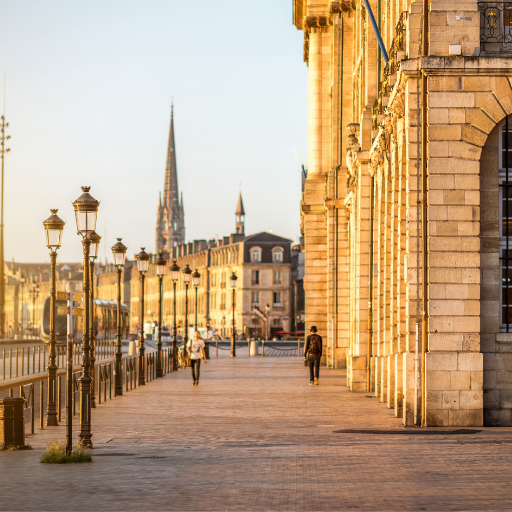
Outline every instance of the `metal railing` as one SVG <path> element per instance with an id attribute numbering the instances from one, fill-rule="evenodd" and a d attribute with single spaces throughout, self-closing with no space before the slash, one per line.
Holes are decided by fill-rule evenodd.
<path id="1" fill-rule="evenodd" d="M 29 410 L 30 418 L 26 425 L 30 425 L 30 433 L 34 433 L 35 425 L 36 403 L 38 406 L 40 429 L 44 429 L 46 412 L 45 402 L 47 382 L 47 377 L 45 373 L 34 376 L 33 381 L 25 383 L 19 386 L 19 396 L 25 400 L 25 413 Z M 98 404 L 104 403 L 115 395 L 112 390 L 114 386 L 114 379 L 115 361 L 109 361 L 94 365 L 96 376 L 94 383 Z M 123 385 L 127 392 L 139 387 L 138 371 L 139 355 L 123 357 Z M 72 412 L 74 416 L 80 414 L 80 382 L 81 370 L 75 368 L 72 375 Z M 144 362 L 146 373 L 146 382 L 150 382 L 156 379 L 157 353 L 152 352 L 144 355 Z M 66 374 L 57 375 L 57 404 L 58 420 L 62 422 L 63 391 L 66 387 Z M 162 349 L 162 367 L 164 376 L 172 371 L 172 348 Z M 8 391 L 8 396 L 13 397 L 17 386 L 9 387 L 9 382 L 2 386 L 4 391 Z M 105 358 L 110 354 L 111 346 L 105 345 L 106 349 L 104 353 Z M 38 402 L 36 402 L 36 388 L 39 392 Z M 40 386 L 35 387 L 38 381 Z"/>
<path id="2" fill-rule="evenodd" d="M 109 399 L 112 399 L 112 392 L 114 369 L 114 365 L 113 361 L 108 363 L 104 363 L 96 366 L 97 378 L 94 380 L 97 382 L 98 392 L 98 403 L 101 404 L 102 402 L 102 392 L 103 394 L 103 402 L 107 402 L 107 388 L 108 392 Z"/>
<path id="3" fill-rule="evenodd" d="M 34 435 L 34 425 L 35 409 L 34 404 L 35 386 L 34 382 L 30 384 L 20 386 L 20 397 L 25 400 L 24 407 L 24 414 L 28 410 L 30 410 L 30 428 L 31 426 L 30 432 Z M 28 388 L 28 394 L 26 394 L 25 388 Z M 10 396 L 12 396 L 12 392 L 10 392 Z"/>
<path id="4" fill-rule="evenodd" d="M 47 362 L 49 358 L 48 351 L 48 346 L 2 349 L 2 358 L 3 380 L 5 380 L 22 377 L 28 375 L 46 372 Z M 95 354 L 97 360 L 105 359 L 113 356 L 115 351 L 115 342 L 111 340 L 107 341 L 97 341 Z M 59 345 L 56 348 L 56 361 L 57 367 L 62 368 L 66 366 L 66 347 Z M 75 365 L 81 365 L 82 351 L 81 343 L 73 343 L 73 361 Z"/>
<path id="5" fill-rule="evenodd" d="M 512 2 L 506 2 L 492 1 L 490 2 L 478 2 L 478 9 L 480 13 L 480 36 L 481 50 L 488 52 L 504 52 L 512 51 Z"/>

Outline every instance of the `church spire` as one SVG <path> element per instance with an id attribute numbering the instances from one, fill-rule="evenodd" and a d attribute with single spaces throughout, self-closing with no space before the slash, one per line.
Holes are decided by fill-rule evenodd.
<path id="1" fill-rule="evenodd" d="M 174 108 L 171 104 L 171 115 L 166 164 L 163 198 L 159 197 L 159 202 L 157 216 L 156 239 L 156 252 L 160 251 L 170 253 L 175 246 L 184 243 L 185 239 L 185 233 L 183 203 L 183 197 L 179 195 L 178 184 L 174 128 Z"/>
<path id="2" fill-rule="evenodd" d="M 164 204 L 171 208 L 176 204 L 179 204 L 178 181 L 177 174 L 176 155 L 174 131 L 174 124 L 173 105 L 171 105 L 171 115 L 169 137 L 168 144 L 166 168 L 164 188 Z"/>
<path id="3" fill-rule="evenodd" d="M 238 202 L 235 214 L 236 220 L 236 233 L 239 234 L 245 235 L 245 212 L 244 210 L 242 196 L 240 191 L 239 195 Z"/>

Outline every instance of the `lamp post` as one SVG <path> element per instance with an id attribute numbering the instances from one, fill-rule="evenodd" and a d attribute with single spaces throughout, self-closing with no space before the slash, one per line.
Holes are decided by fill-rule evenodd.
<path id="1" fill-rule="evenodd" d="M 173 323 L 174 321 L 173 330 L 173 371 L 177 371 L 177 333 L 176 310 L 176 286 L 179 276 L 180 267 L 177 264 L 175 259 L 170 269 L 171 271 L 171 278 L 173 282 Z"/>
<path id="2" fill-rule="evenodd" d="M 196 269 L 192 276 L 193 281 L 193 285 L 195 289 L 195 331 L 197 331 L 198 325 L 198 320 L 197 322 L 198 314 L 198 287 L 200 283 L 200 274 Z"/>
<path id="3" fill-rule="evenodd" d="M 145 281 L 145 274 L 148 269 L 150 256 L 145 252 L 145 248 L 141 248 L 141 252 L 136 256 L 137 260 L 137 268 L 140 276 L 141 284 L 141 326 L 139 350 L 139 386 L 145 385 L 145 375 L 144 356 L 145 352 L 144 339 L 144 297 L 145 289 L 144 285 Z"/>
<path id="4" fill-rule="evenodd" d="M 187 264 L 183 272 L 183 278 L 185 285 L 185 321 L 184 342 L 186 348 L 188 338 L 188 289 L 191 279 L 192 271 Z"/>
<path id="5" fill-rule="evenodd" d="M 91 241 L 89 237 L 95 231 L 99 202 L 89 194 L 90 187 L 82 187 L 82 194 L 73 204 L 77 228 L 77 233 L 81 235 L 82 239 L 84 259 L 83 280 L 84 326 L 83 330 L 82 349 L 82 374 L 79 380 L 80 386 L 80 410 L 79 445 L 88 448 L 92 448 L 91 417 L 90 403 L 91 389 L 90 358 L 90 327 L 89 323 L 90 317 L 90 313 L 89 294 L 90 290 L 89 271 L 89 258 Z"/>
<path id="6" fill-rule="evenodd" d="M 91 401 L 90 403 L 92 408 L 96 408 L 95 399 L 95 363 L 96 359 L 95 354 L 96 343 L 94 299 L 94 287 L 95 265 L 95 260 L 97 259 L 99 252 L 99 245 L 102 237 L 95 232 L 93 232 L 89 237 L 91 241 L 90 250 L 90 280 L 91 284 L 90 295 L 90 346 L 91 355 L 90 359 L 91 371 Z"/>
<path id="7" fill-rule="evenodd" d="M 232 336 L 231 353 L 231 357 L 236 357 L 236 349 L 235 345 L 236 339 L 235 316 L 235 292 L 237 284 L 237 279 L 238 279 L 236 275 L 233 270 L 231 278 L 230 278 L 232 290 Z"/>
<path id="8" fill-rule="evenodd" d="M 1 169 L 0 211 L 0 338 L 5 340 L 5 287 L 4 264 L 4 164 L 5 154 L 9 152 L 10 148 L 5 148 L 5 141 L 10 139 L 10 135 L 5 136 L 5 129 L 9 127 L 9 123 L 5 122 L 5 74 L 4 77 L 4 91 L 2 113 L 0 120 L 0 147 Z"/>
<path id="9" fill-rule="evenodd" d="M 167 261 L 163 256 L 161 251 L 155 263 L 156 267 L 156 273 L 159 279 L 159 310 L 157 352 L 157 365 L 156 374 L 157 378 L 163 377 L 162 360 L 162 335 L 161 337 L 162 329 L 162 292 L 163 278 L 166 273 L 167 269 Z"/>
<path id="10" fill-rule="evenodd" d="M 265 310 L 266 322 L 266 330 L 265 337 L 268 341 L 269 336 L 268 323 L 268 319 L 270 310 L 270 306 L 267 302 Z"/>
<path id="11" fill-rule="evenodd" d="M 44 228 L 46 232 L 46 238 L 47 246 L 50 250 L 51 264 L 50 314 L 49 350 L 48 375 L 47 423 L 47 426 L 58 426 L 56 384 L 57 365 L 56 364 L 56 332 L 55 327 L 56 321 L 56 263 L 57 251 L 61 245 L 62 233 L 65 223 L 57 215 L 58 209 L 52 209 L 50 217 L 43 222 Z"/>
<path id="12" fill-rule="evenodd" d="M 32 300 L 32 335 L 35 335 L 35 304 L 37 299 L 39 295 L 39 284 L 34 283 L 30 293 Z"/>
<path id="13" fill-rule="evenodd" d="M 121 277 L 126 255 L 127 247 L 122 243 L 121 238 L 117 238 L 117 243 L 112 248 L 114 263 L 117 268 L 117 286 L 118 290 L 117 303 L 117 322 L 116 343 L 115 364 L 116 369 L 115 382 L 115 396 L 119 396 L 123 394 L 122 371 L 122 327 L 121 298 Z"/>

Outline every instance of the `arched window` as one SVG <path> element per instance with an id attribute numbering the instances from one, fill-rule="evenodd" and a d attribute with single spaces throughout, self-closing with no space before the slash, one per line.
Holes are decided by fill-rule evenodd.
<path id="1" fill-rule="evenodd" d="M 262 251 L 260 247 L 254 247 L 250 249 L 250 261 L 253 262 L 261 262 L 261 253 Z"/>
<path id="2" fill-rule="evenodd" d="M 274 263 L 278 263 L 283 262 L 283 248 L 279 247 L 276 247 L 272 249 L 272 260 Z"/>

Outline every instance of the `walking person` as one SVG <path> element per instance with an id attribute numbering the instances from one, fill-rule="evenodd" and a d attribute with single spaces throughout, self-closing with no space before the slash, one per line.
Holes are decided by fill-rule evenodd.
<path id="1" fill-rule="evenodd" d="M 201 337 L 199 332 L 195 330 L 194 336 L 194 340 L 189 340 L 187 343 L 187 348 L 188 354 L 191 360 L 191 366 L 193 381 L 193 385 L 199 385 L 200 370 L 201 360 L 202 358 L 206 364 L 207 363 L 204 350 L 205 344 Z M 195 373 L 197 368 L 197 374 Z"/>
<path id="2" fill-rule="evenodd" d="M 310 330 L 311 334 L 308 337 L 304 349 L 304 360 L 308 361 L 310 373 L 310 385 L 319 385 L 319 373 L 320 361 L 322 354 L 322 337 L 318 335 L 316 326 L 312 326 Z"/>

